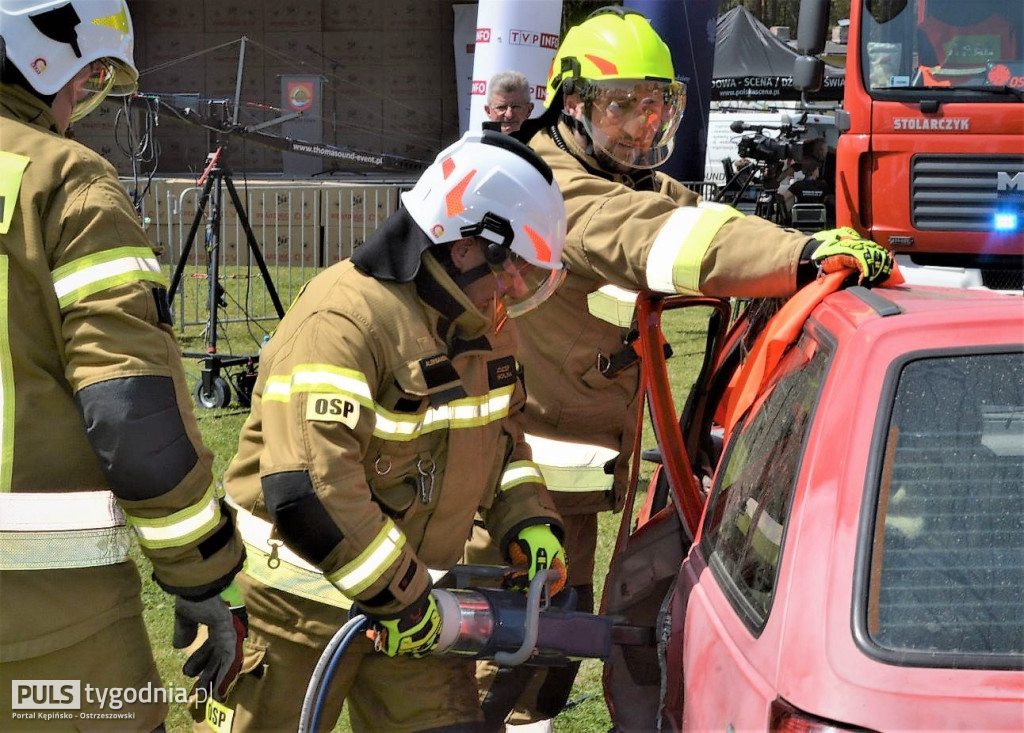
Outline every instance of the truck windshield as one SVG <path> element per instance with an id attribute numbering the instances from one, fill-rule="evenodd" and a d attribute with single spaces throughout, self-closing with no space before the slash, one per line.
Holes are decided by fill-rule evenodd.
<path id="1" fill-rule="evenodd" d="M 1005 93 L 1019 100 L 1024 89 L 1024 38 L 1024 4 L 1019 0 L 861 0 L 863 8 L 859 38 L 865 85 L 871 92 L 906 89 L 911 96 L 915 90 L 947 90 L 951 95 L 966 89 L 992 92 L 992 101 L 1005 101 Z"/>

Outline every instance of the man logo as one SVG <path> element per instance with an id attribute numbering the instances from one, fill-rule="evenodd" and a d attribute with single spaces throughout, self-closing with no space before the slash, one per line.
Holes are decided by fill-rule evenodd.
<path id="1" fill-rule="evenodd" d="M 999 171 L 997 174 L 997 192 L 1006 192 L 1015 191 L 1024 193 L 1024 171 L 1018 172 L 1011 177 L 1010 172 Z"/>

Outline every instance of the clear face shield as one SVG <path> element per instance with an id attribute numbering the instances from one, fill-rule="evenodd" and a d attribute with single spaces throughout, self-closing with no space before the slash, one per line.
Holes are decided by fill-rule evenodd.
<path id="1" fill-rule="evenodd" d="M 492 267 L 492 272 L 497 282 L 497 298 L 509 317 L 516 318 L 534 309 L 546 300 L 559 286 L 564 280 L 568 272 L 565 267 L 555 270 L 543 268 L 532 264 L 510 251 L 508 258 L 500 265 Z"/>
<path id="2" fill-rule="evenodd" d="M 96 109 L 108 95 L 123 96 L 133 93 L 137 88 L 134 72 L 125 64 L 118 60 L 105 58 L 94 61 L 73 79 L 75 99 L 71 115 L 72 123 L 80 120 Z"/>
<path id="3" fill-rule="evenodd" d="M 595 153 L 602 154 L 627 169 L 645 169 L 657 167 L 670 156 L 674 145 L 674 137 L 680 123 L 686 102 L 686 85 L 680 81 L 615 79 L 611 80 L 588 81 L 580 96 L 585 104 L 582 122 L 595 147 Z"/>

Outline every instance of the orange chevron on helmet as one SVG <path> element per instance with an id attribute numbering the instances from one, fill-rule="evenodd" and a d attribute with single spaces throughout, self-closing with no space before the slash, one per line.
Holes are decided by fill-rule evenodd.
<path id="1" fill-rule="evenodd" d="M 473 169 L 462 178 L 445 196 L 446 210 L 448 217 L 455 217 L 466 209 L 463 199 L 464 194 L 477 171 Z"/>
<path id="2" fill-rule="evenodd" d="M 538 260 L 550 263 L 552 260 L 552 250 L 549 244 L 541 234 L 528 225 L 524 224 L 523 229 L 527 234 L 535 250 Z"/>
<path id="3" fill-rule="evenodd" d="M 584 54 L 585 58 L 595 65 L 601 74 L 610 77 L 618 76 L 618 66 L 613 62 L 604 58 L 590 54 Z"/>

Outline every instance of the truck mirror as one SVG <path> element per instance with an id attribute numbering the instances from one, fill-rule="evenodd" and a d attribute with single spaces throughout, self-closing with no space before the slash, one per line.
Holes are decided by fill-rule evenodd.
<path id="1" fill-rule="evenodd" d="M 820 54 L 824 50 L 828 23 L 829 0 L 801 0 L 798 20 L 797 49 L 801 54 Z"/>
<path id="2" fill-rule="evenodd" d="M 804 92 L 816 92 L 822 88 L 824 77 L 824 62 L 815 56 L 803 55 L 796 58 L 794 62 L 793 85 L 797 90 Z"/>

